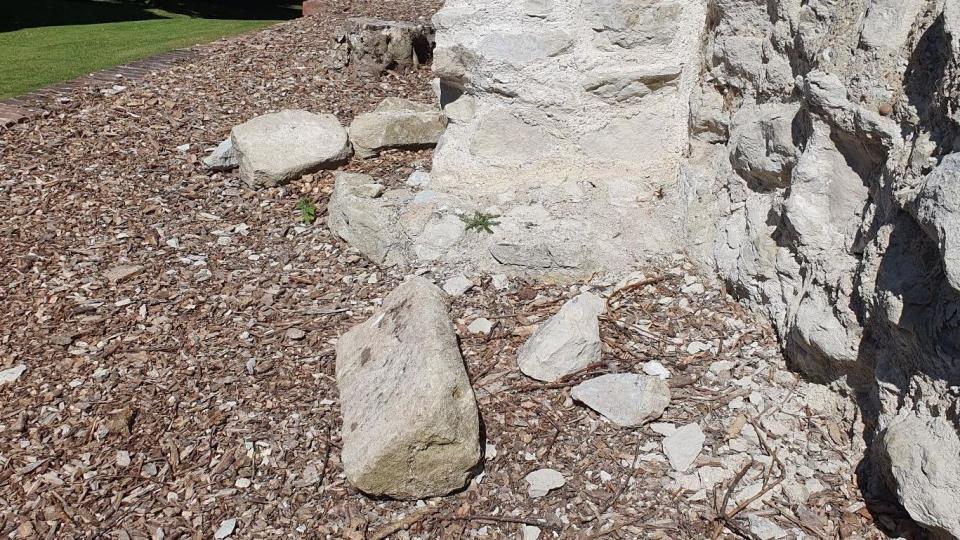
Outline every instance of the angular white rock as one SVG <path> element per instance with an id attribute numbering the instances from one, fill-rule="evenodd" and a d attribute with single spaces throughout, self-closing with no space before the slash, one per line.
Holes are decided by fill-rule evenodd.
<path id="1" fill-rule="evenodd" d="M 443 282 L 443 290 L 452 296 L 461 296 L 473 287 L 473 282 L 468 278 L 461 274 L 459 274 Z"/>
<path id="2" fill-rule="evenodd" d="M 27 367 L 25 364 L 20 364 L 10 368 L 0 371 L 0 384 L 11 383 L 17 381 L 22 374 L 26 371 Z"/>
<path id="3" fill-rule="evenodd" d="M 206 168 L 215 171 L 228 171 L 239 167 L 240 163 L 240 155 L 234 148 L 231 138 L 227 138 L 218 145 L 211 154 L 203 158 L 202 162 Z"/>
<path id="4" fill-rule="evenodd" d="M 473 321 L 467 328 L 471 333 L 476 334 L 483 334 L 485 335 L 490 333 L 492 329 L 492 322 L 485 318 L 478 318 Z"/>
<path id="5" fill-rule="evenodd" d="M 233 518 L 229 519 L 223 520 L 214 534 L 214 538 L 217 540 L 221 540 L 226 538 L 233 534 L 237 524 L 237 520 Z"/>
<path id="6" fill-rule="evenodd" d="M 703 447 L 705 436 L 698 424 L 692 423 L 679 428 L 663 440 L 663 449 L 673 469 L 679 472 L 686 472 L 699 455 Z"/>
<path id="7" fill-rule="evenodd" d="M 636 427 L 660 417 L 670 402 L 670 391 L 666 384 L 658 377 L 627 373 L 608 374 L 585 381 L 574 387 L 571 392 L 572 398 L 583 403 L 618 425 L 624 427 Z"/>
<path id="8" fill-rule="evenodd" d="M 648 375 L 655 376 L 663 380 L 670 378 L 671 374 L 663 364 L 657 361 L 648 361 L 643 366 L 643 371 Z"/>
<path id="9" fill-rule="evenodd" d="M 254 118 L 233 128 L 231 138 L 234 149 L 241 154 L 240 173 L 242 179 L 251 187 L 269 187 L 282 184 L 308 173 L 338 165 L 349 157 L 351 151 L 347 134 L 336 117 L 330 114 L 316 114 L 301 110 L 285 110 Z"/>
<path id="10" fill-rule="evenodd" d="M 387 296 L 380 311 L 367 321 L 355 327 L 342 336 L 337 344 L 336 375 L 343 411 L 343 444 L 342 461 L 348 480 L 360 490 L 370 494 L 412 500 L 447 494 L 463 487 L 480 458 L 478 410 L 458 346 L 443 291 L 425 279 L 413 276 Z"/>
<path id="11" fill-rule="evenodd" d="M 535 379 L 552 382 L 582 369 L 600 360 L 601 348 L 598 316 L 604 312 L 606 307 L 603 299 L 591 293 L 583 293 L 565 303 L 559 312 L 540 326 L 521 348 L 518 354 L 518 365 L 523 373 Z"/>
<path id="12" fill-rule="evenodd" d="M 546 468 L 534 471 L 528 474 L 525 479 L 529 485 L 528 490 L 528 494 L 533 498 L 537 498 L 545 496 L 551 490 L 560 488 L 565 485 L 566 481 L 560 472 L 553 469 Z"/>

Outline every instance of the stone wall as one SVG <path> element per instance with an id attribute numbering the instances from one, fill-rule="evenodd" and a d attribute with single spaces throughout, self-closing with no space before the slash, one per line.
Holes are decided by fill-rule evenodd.
<path id="1" fill-rule="evenodd" d="M 916 521 L 934 530 L 960 536 L 960 481 L 957 386 L 960 381 L 960 333 L 957 243 L 960 239 L 960 156 L 957 152 L 958 61 L 958 2 L 907 0 L 711 0 L 702 52 L 703 76 L 691 101 L 691 140 L 680 183 L 690 199 L 690 248 L 725 278 L 734 293 L 773 319 L 786 353 L 797 368 L 813 378 L 847 390 L 860 402 L 866 428 L 865 457 L 861 471 L 868 491 L 893 490 Z"/>

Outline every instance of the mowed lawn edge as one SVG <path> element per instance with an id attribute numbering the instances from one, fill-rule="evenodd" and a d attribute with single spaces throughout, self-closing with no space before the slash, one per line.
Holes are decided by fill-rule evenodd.
<path id="1" fill-rule="evenodd" d="M 226 20 L 193 18 L 175 15 L 169 18 L 79 25 L 38 27 L 0 33 L 0 99 L 20 95 L 48 85 L 73 79 L 93 72 L 156 55 L 175 49 L 212 41 L 222 37 L 243 33 L 279 22 L 272 20 Z"/>

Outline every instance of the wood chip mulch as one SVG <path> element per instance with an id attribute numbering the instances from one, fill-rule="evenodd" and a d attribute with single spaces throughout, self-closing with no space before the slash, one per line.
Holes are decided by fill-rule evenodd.
<path id="1" fill-rule="evenodd" d="M 749 529 L 745 514 L 760 511 L 784 528 L 833 537 L 850 530 L 869 537 L 875 529 L 848 470 L 853 440 L 830 415 L 797 401 L 801 382 L 784 370 L 773 334 L 707 279 L 700 290 L 693 266 L 679 258 L 643 270 L 647 285 L 625 288 L 613 282 L 582 284 L 614 296 L 602 330 L 605 345 L 602 363 L 560 384 L 544 385 L 527 380 L 516 369 L 516 351 L 533 329 L 580 289 L 515 280 L 505 293 L 494 289 L 488 276 L 474 276 L 476 287 L 451 305 L 484 422 L 487 452 L 483 473 L 462 493 L 418 504 L 365 498 L 346 482 L 340 465 L 339 406 L 333 377 L 335 341 L 345 330 L 367 318 L 404 275 L 372 266 L 331 234 L 320 218 L 312 227 L 299 224 L 295 205 L 302 196 L 313 197 L 321 211 L 332 188 L 332 171 L 311 175 L 282 188 L 249 191 L 234 173 L 209 173 L 199 161 L 235 125 L 257 115 L 290 107 L 336 114 L 344 124 L 390 95 L 432 102 L 429 68 L 363 79 L 338 66 L 331 35 L 339 17 L 361 15 L 404 20 L 430 17 L 440 1 L 329 2 L 329 16 L 298 20 L 197 48 L 194 57 L 110 94 L 87 88 L 43 105 L 44 115 L 0 133 L 0 196 L 5 212 L 0 228 L 0 370 L 24 363 L 28 370 L 16 381 L 0 386 L 0 536 L 7 538 L 211 538 L 219 528 L 234 538 L 517 538 L 523 526 L 538 525 L 544 538 L 701 538 L 722 522 L 724 534 Z M 645 361 L 660 360 L 672 373 L 673 402 L 662 422 L 699 422 L 708 439 L 698 466 L 740 467 L 748 454 L 759 460 L 739 481 L 700 488 L 669 469 L 653 430 L 620 430 L 569 398 L 570 386 L 592 374 L 639 369 Z M 771 451 L 793 471 L 802 459 L 823 487 L 804 504 L 790 503 L 780 486 L 742 512 L 729 512 L 749 496 L 740 492 L 781 476 Z M 397 184 L 416 168 L 429 168 L 431 151 L 391 153 L 344 166 Z M 524 475 L 543 466 L 557 469 L 567 478 L 566 486 L 539 499 L 529 498 Z M 481 315 L 495 322 L 491 335 L 471 335 L 465 326 Z M 729 448 L 742 431 L 755 434 L 748 452 Z M 707 368 L 721 359 L 733 363 L 727 375 L 716 376 Z M 766 405 L 755 404 L 752 385 L 762 387 Z M 693 340 L 711 345 L 708 351 L 687 352 Z M 732 493 L 728 506 L 718 506 L 727 489 Z M 442 282 L 435 268 L 420 271 Z M 797 428 L 787 435 L 776 422 Z"/>

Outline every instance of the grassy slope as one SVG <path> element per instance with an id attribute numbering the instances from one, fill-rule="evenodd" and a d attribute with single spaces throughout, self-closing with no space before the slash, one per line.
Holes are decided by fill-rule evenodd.
<path id="1" fill-rule="evenodd" d="M 71 79 L 94 71 L 168 51 L 269 25 L 276 21 L 264 20 L 230 20 L 195 18 L 157 10 L 149 10 L 146 15 L 154 18 L 94 24 L 34 27 L 0 33 L 0 98 L 18 95 L 49 84 Z"/>

